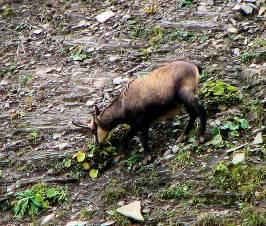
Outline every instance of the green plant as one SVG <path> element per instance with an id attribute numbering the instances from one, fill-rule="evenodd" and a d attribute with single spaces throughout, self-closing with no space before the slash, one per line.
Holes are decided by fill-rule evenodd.
<path id="1" fill-rule="evenodd" d="M 186 197 L 189 195 L 190 195 L 189 188 L 187 185 L 175 185 L 158 193 L 158 197 L 164 199 L 170 199 Z"/>
<path id="2" fill-rule="evenodd" d="M 181 41 L 194 42 L 196 40 L 196 36 L 195 33 L 182 30 L 178 29 L 174 29 L 176 30 L 171 31 L 169 35 L 170 40 L 174 41 L 176 40 Z"/>
<path id="3" fill-rule="evenodd" d="M 182 151 L 176 156 L 175 160 L 177 160 L 183 163 L 189 164 L 191 161 L 191 152 L 189 151 Z"/>
<path id="4" fill-rule="evenodd" d="M 126 192 L 124 188 L 117 184 L 113 184 L 109 186 L 108 186 L 105 190 L 102 196 L 103 201 L 108 204 L 113 204 L 119 201 L 119 199 L 120 199 L 125 196 Z"/>
<path id="5" fill-rule="evenodd" d="M 200 216 L 196 224 L 194 225 L 197 226 L 224 226 L 225 224 L 225 222 L 222 216 L 217 215 L 210 213 L 206 213 L 208 214 L 204 214 Z"/>
<path id="6" fill-rule="evenodd" d="M 152 31 L 149 38 L 149 43 L 150 47 L 155 48 L 155 49 L 160 47 L 159 46 L 163 43 L 164 39 L 165 29 L 159 26 L 155 26 L 152 30 Z"/>
<path id="7" fill-rule="evenodd" d="M 90 208 L 85 207 L 80 210 L 80 215 L 81 219 L 85 219 L 88 220 L 92 219 L 96 214 L 97 216 L 97 211 L 94 210 Z"/>
<path id="8" fill-rule="evenodd" d="M 15 15 L 15 13 L 11 5 L 7 4 L 3 6 L 1 11 L 3 12 L 0 12 L 1 13 L 3 17 L 10 17 Z"/>
<path id="9" fill-rule="evenodd" d="M 241 93 L 237 87 L 231 85 L 224 82 L 224 81 L 219 80 L 217 81 L 211 80 L 207 82 L 206 82 L 202 88 L 200 90 L 200 94 L 201 98 L 205 100 L 204 104 L 206 105 L 207 109 L 211 110 L 214 106 L 221 105 L 226 105 L 228 106 L 239 103 L 242 98 L 242 97 Z"/>
<path id="10" fill-rule="evenodd" d="M 245 64 L 253 62 L 256 63 L 260 61 L 265 61 L 266 59 L 266 54 L 264 50 L 264 52 L 260 52 L 256 51 L 252 50 L 254 51 L 247 51 L 242 54 L 241 55 L 241 62 Z"/>
<path id="11" fill-rule="evenodd" d="M 264 38 L 256 37 L 258 38 L 255 38 L 254 42 L 255 46 L 262 47 L 266 47 L 266 39 Z"/>
<path id="12" fill-rule="evenodd" d="M 224 125 L 220 128 L 222 130 L 229 131 L 231 136 L 235 136 L 238 137 L 241 130 L 244 130 L 249 128 L 249 124 L 247 120 L 243 118 L 240 118 L 236 116 L 231 120 L 230 121 L 226 121 Z"/>
<path id="13" fill-rule="evenodd" d="M 145 25 L 135 21 L 129 21 L 129 37 L 132 38 L 143 38 L 147 37 L 150 33 L 150 28 L 146 27 Z"/>
<path id="14" fill-rule="evenodd" d="M 125 160 L 123 160 L 123 161 L 128 168 L 129 170 L 133 168 L 132 167 L 136 164 L 140 162 L 141 158 L 141 154 L 137 152 L 136 152 L 132 154 L 131 154 L 129 158 Z"/>
<path id="15" fill-rule="evenodd" d="M 158 6 L 157 4 L 150 4 L 150 5 L 144 8 L 145 13 L 148 15 L 154 15 L 156 13 Z"/>
<path id="16" fill-rule="evenodd" d="M 82 61 L 90 57 L 90 54 L 89 54 L 84 50 L 82 45 L 77 45 L 75 46 L 70 48 L 71 54 L 71 56 L 69 56 L 73 59 L 71 60 L 78 61 Z"/>
<path id="17" fill-rule="evenodd" d="M 245 226 L 261 226 L 266 225 L 266 211 L 264 210 L 260 211 L 256 210 L 256 208 L 250 205 L 244 204 L 241 207 L 240 215 L 241 217 L 242 225 Z"/>
<path id="18" fill-rule="evenodd" d="M 30 134 L 30 138 L 31 140 L 35 140 L 38 139 L 39 135 L 39 134 L 38 130 L 33 130 Z"/>
<path id="19" fill-rule="evenodd" d="M 261 125 L 263 124 L 263 120 L 265 119 L 265 110 L 261 101 L 256 99 L 255 100 L 251 100 L 247 102 L 247 103 L 244 107 L 245 114 L 250 116 L 251 113 L 252 115 L 252 121 L 253 121 L 258 124 Z"/>
<path id="20" fill-rule="evenodd" d="M 181 8 L 186 7 L 188 7 L 192 5 L 193 4 L 193 0 L 181 0 L 179 4 Z"/>
<path id="21" fill-rule="evenodd" d="M 44 184 L 37 184 L 33 186 L 33 187 L 26 190 L 25 191 L 16 193 L 15 198 L 16 196 L 14 203 L 13 202 L 15 217 L 18 218 L 22 218 L 26 215 L 30 215 L 32 216 L 36 215 L 43 209 L 48 208 L 49 205 L 53 205 L 67 201 L 68 197 L 67 190 L 65 187 L 50 187 Z"/>
<path id="22" fill-rule="evenodd" d="M 263 168 L 258 167 L 254 166 L 242 165 L 232 165 L 225 162 L 221 162 L 215 166 L 213 172 L 212 185 L 217 188 L 228 190 L 234 190 L 239 192 L 242 199 L 248 201 L 255 199 L 255 194 L 261 187 L 262 181 L 266 178 L 266 174 Z"/>
<path id="23" fill-rule="evenodd" d="M 20 83 L 21 85 L 25 86 L 29 85 L 32 81 L 33 80 L 33 76 L 30 74 L 25 74 L 27 75 L 22 75 L 19 77 Z"/>

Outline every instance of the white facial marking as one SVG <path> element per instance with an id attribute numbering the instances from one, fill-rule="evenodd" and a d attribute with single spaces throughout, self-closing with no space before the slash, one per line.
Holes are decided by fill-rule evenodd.
<path id="1" fill-rule="evenodd" d="M 104 143 L 107 138 L 109 134 L 109 131 L 103 129 L 98 126 L 97 131 L 98 142 L 101 144 Z"/>

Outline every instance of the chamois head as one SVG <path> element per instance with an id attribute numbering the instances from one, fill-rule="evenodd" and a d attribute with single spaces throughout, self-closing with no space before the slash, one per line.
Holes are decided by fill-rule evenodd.
<path id="1" fill-rule="evenodd" d="M 107 138 L 110 132 L 111 131 L 102 128 L 99 124 L 99 119 L 100 111 L 97 105 L 95 105 L 95 114 L 93 115 L 93 119 L 91 121 L 87 126 L 87 127 L 95 137 L 95 140 L 96 144 L 103 144 Z"/>

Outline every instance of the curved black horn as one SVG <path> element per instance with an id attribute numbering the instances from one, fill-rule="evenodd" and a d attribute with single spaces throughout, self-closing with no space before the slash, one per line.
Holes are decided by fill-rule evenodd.
<path id="1" fill-rule="evenodd" d="M 97 105 L 96 104 L 94 105 L 95 107 L 96 116 L 100 115 L 100 111 Z"/>

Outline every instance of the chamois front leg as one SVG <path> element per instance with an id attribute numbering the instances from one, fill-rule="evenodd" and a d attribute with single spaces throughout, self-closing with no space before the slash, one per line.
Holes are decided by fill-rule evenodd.
<path id="1" fill-rule="evenodd" d="M 129 151 L 128 150 L 129 143 L 132 138 L 136 135 L 137 131 L 136 127 L 130 127 L 130 129 L 124 141 L 122 141 L 121 150 L 120 154 L 114 159 L 114 161 L 115 163 L 120 161 L 121 160 L 127 155 Z"/>
<path id="2" fill-rule="evenodd" d="M 140 132 L 140 140 L 142 145 L 144 149 L 144 160 L 142 162 L 143 165 L 147 165 L 148 162 L 151 161 L 151 157 L 148 144 L 149 134 L 148 135 L 149 131 L 149 126 L 146 126 L 142 128 Z"/>

